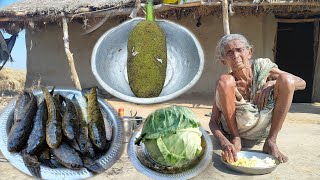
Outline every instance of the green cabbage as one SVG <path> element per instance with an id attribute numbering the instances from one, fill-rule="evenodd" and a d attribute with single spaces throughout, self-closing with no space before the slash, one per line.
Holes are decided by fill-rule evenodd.
<path id="1" fill-rule="evenodd" d="M 178 106 L 173 106 L 166 108 L 157 110 L 148 116 L 146 120 L 142 129 L 141 136 L 136 140 L 136 144 L 139 144 L 141 140 L 145 144 L 147 151 L 154 161 L 162 165 L 176 167 L 180 167 L 197 158 L 200 154 L 202 149 L 201 144 L 201 138 L 202 134 L 200 130 L 199 131 L 200 124 L 197 119 L 193 112 L 189 109 L 184 107 Z"/>

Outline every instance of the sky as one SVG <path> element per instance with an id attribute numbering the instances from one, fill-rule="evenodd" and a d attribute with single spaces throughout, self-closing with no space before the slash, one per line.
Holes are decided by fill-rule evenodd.
<path id="1" fill-rule="evenodd" d="M 18 37 L 14 46 L 12 50 L 11 55 L 13 59 L 13 62 L 7 62 L 5 66 L 6 67 L 16 69 L 20 69 L 25 70 L 26 68 L 26 53 L 25 36 L 25 32 L 23 29 L 18 35 Z M 0 8 L 1 8 L 10 4 L 18 0 L 0 0 Z M 8 38 L 12 35 L 4 33 L 3 34 L 5 38 Z"/>

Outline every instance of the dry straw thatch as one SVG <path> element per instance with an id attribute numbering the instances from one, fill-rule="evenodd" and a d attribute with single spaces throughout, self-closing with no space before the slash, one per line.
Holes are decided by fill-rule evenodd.
<path id="1" fill-rule="evenodd" d="M 81 21 L 88 19 L 94 19 L 95 21 L 106 17 L 110 18 L 118 16 L 123 16 L 120 18 L 128 18 L 135 8 L 135 2 L 141 2 L 145 4 L 146 0 L 22 0 L 0 9 L 0 28 L 11 34 L 14 34 L 25 28 L 29 27 L 33 30 L 35 25 L 39 27 L 43 24 L 61 22 L 62 14 L 71 19 L 78 19 Z M 232 10 L 239 16 L 248 16 L 272 13 L 277 16 L 286 17 L 313 18 L 320 18 L 320 0 L 232 0 Z M 222 15 L 222 0 L 202 0 L 201 4 L 197 3 L 194 5 L 186 4 L 182 6 L 173 6 L 161 5 L 161 0 L 153 0 L 158 4 L 155 8 L 155 13 L 156 17 L 165 19 L 171 16 L 175 16 L 179 19 L 191 14 L 195 17 L 205 16 L 209 16 L 209 15 L 221 17 Z M 143 12 L 140 9 L 138 16 L 144 16 Z"/>
<path id="2" fill-rule="evenodd" d="M 0 10 L 0 17 L 40 17 L 44 18 L 50 16 L 58 15 L 64 12 L 67 14 L 75 15 L 81 13 L 95 12 L 103 10 L 106 11 L 113 10 L 117 10 L 121 11 L 127 8 L 132 10 L 135 4 L 135 0 L 21 0 L 17 2 L 5 7 Z M 275 9 L 285 11 L 297 11 L 301 10 L 314 11 L 320 12 L 320 0 L 233 0 L 233 7 L 239 10 L 244 8 L 242 7 L 248 7 L 243 10 L 247 11 L 249 6 L 252 9 L 259 9 L 258 7 L 266 7 L 268 8 L 259 8 L 261 9 L 266 9 L 269 11 Z M 221 9 L 221 0 L 211 0 L 210 2 L 207 0 L 202 0 L 203 3 L 201 7 L 205 6 L 210 9 Z M 170 8 L 161 7 L 158 11 L 177 10 L 181 10 L 181 7 L 172 7 Z M 157 1 L 161 2 L 161 0 L 153 0 Z M 192 7 L 194 9 L 200 7 Z M 141 0 L 142 3 L 146 0 Z M 212 14 L 211 12 L 206 14 Z M 190 9 L 188 8 L 182 8 L 185 9 Z M 215 12 L 217 10 L 212 10 Z"/>
<path id="3" fill-rule="evenodd" d="M 0 9 L 0 16 L 41 16 L 56 15 L 62 13 L 60 12 L 64 12 L 67 14 L 75 14 L 83 12 L 90 12 L 99 10 L 103 9 L 116 8 L 133 7 L 135 0 L 22 0 Z"/>

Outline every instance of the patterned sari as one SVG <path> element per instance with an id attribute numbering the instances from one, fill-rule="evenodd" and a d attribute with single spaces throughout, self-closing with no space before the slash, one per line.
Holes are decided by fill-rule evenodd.
<path id="1" fill-rule="evenodd" d="M 270 71 L 273 68 L 278 68 L 278 66 L 269 59 L 265 58 L 260 58 L 250 62 L 253 63 L 253 74 L 252 91 L 250 95 L 250 101 L 245 100 L 239 92 L 237 88 L 235 89 L 236 97 L 236 103 L 235 101 L 236 109 L 236 119 L 237 125 L 239 132 L 241 138 L 260 141 L 267 137 L 270 130 L 272 114 L 275 102 L 273 96 L 273 91 L 270 93 L 267 104 L 263 109 L 259 111 L 258 107 L 254 103 L 255 95 L 257 91 L 262 89 L 265 84 Z M 220 119 L 220 123 L 224 131 L 230 134 L 225 118 L 221 114 Z M 218 94 L 216 91 L 216 103 L 219 110 L 221 111 L 221 106 Z"/>

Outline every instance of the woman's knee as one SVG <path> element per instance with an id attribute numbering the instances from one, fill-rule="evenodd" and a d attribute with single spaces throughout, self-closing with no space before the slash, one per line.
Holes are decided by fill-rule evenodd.
<path id="1" fill-rule="evenodd" d="M 288 91 L 294 91 L 295 87 L 295 83 L 294 76 L 288 73 L 282 73 L 282 75 L 281 73 L 277 79 L 277 81 L 278 87 L 279 87 L 281 91 L 287 90 Z"/>
<path id="2" fill-rule="evenodd" d="M 231 88 L 234 88 L 236 83 L 235 84 L 235 80 L 233 76 L 229 75 L 221 75 L 217 83 L 217 89 L 220 90 L 224 91 Z"/>

